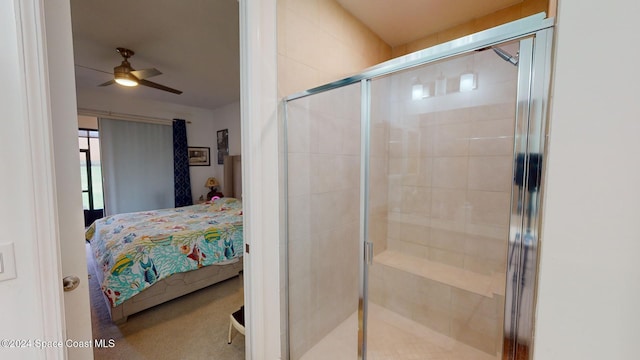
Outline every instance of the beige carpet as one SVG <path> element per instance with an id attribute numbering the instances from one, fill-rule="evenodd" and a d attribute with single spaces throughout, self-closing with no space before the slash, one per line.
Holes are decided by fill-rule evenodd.
<path id="1" fill-rule="evenodd" d="M 242 276 L 233 278 L 160 305 L 129 317 L 127 322 L 118 326 L 112 323 L 91 263 L 89 263 L 92 329 L 94 339 L 113 339 L 116 343 L 114 348 L 94 348 L 94 356 L 96 360 L 107 359 L 204 359 L 239 360 L 245 358 L 244 336 L 234 331 L 233 344 L 227 345 L 229 316 L 243 304 L 243 291 Z"/>

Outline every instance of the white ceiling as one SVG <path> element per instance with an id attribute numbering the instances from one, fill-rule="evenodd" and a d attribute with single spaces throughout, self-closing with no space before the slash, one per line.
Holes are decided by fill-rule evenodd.
<path id="1" fill-rule="evenodd" d="M 130 96 L 197 107 L 213 109 L 239 100 L 240 87 L 239 72 L 239 25 L 237 0 L 108 0 L 71 0 L 72 25 L 77 91 L 89 90 L 107 93 L 121 93 Z M 164 73 L 148 80 L 184 91 L 180 95 L 142 86 L 127 88 L 115 84 L 104 87 L 96 86 L 112 79 L 113 67 L 120 65 L 122 58 L 116 51 L 117 46 L 132 49 L 136 53 L 129 61 L 134 69 L 142 69 L 154 67 Z"/>
<path id="2" fill-rule="evenodd" d="M 120 93 L 132 98 L 142 98 L 203 108 L 213 109 L 240 100 L 238 0 L 71 0 L 73 35 L 77 92 L 88 91 L 107 94 Z M 407 43 L 430 34 L 468 21 L 522 1 L 518 0 L 395 0 L 336 0 L 348 11 L 358 18 L 391 46 Z M 127 88 L 117 85 L 102 87 L 96 86 L 112 79 L 113 67 L 120 65 L 122 58 L 116 51 L 116 47 L 126 47 L 136 52 L 129 60 L 134 69 L 142 69 L 154 67 L 164 73 L 148 80 L 184 91 L 180 95 L 142 86 Z"/>

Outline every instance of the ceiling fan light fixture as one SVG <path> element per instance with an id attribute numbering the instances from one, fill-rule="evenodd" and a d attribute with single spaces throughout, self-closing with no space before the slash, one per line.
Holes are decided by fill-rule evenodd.
<path id="1" fill-rule="evenodd" d="M 125 48 L 117 48 L 117 52 L 124 58 L 122 62 L 119 66 L 114 67 L 113 79 L 97 86 L 107 86 L 116 83 L 123 86 L 132 87 L 140 85 L 165 91 L 180 95 L 182 91 L 160 84 L 147 80 L 148 78 L 162 74 L 159 70 L 152 68 L 136 70 L 131 66 L 127 59 L 135 53 L 133 51 Z"/>
<path id="2" fill-rule="evenodd" d="M 133 75 L 126 73 L 116 73 L 115 76 L 115 82 L 121 85 L 131 87 L 136 86 L 138 85 L 138 81 Z"/>

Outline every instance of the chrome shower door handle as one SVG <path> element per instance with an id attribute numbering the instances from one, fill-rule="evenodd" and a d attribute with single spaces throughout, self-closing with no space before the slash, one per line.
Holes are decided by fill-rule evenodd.
<path id="1" fill-rule="evenodd" d="M 80 280 L 77 276 L 73 275 L 69 276 L 67 276 L 63 278 L 63 288 L 65 292 L 71 291 L 75 289 L 79 286 L 80 282 Z"/>
<path id="2" fill-rule="evenodd" d="M 367 265 L 372 265 L 373 261 L 374 254 L 373 247 L 373 242 L 366 241 L 365 244 L 365 261 Z"/>

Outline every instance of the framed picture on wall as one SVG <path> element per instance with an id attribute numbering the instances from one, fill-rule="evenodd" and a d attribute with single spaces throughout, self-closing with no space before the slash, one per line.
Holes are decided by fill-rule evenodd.
<path id="1" fill-rule="evenodd" d="M 188 154 L 189 166 L 210 166 L 210 147 L 188 147 Z"/>
<path id="2" fill-rule="evenodd" d="M 218 164 L 223 164 L 224 156 L 229 154 L 228 135 L 228 129 L 223 129 L 225 130 L 221 130 L 217 131 L 217 150 Z"/>

